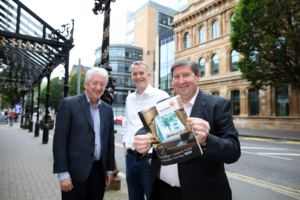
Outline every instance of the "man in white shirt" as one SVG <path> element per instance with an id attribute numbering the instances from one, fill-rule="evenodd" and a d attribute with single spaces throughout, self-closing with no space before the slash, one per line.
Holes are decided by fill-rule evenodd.
<path id="1" fill-rule="evenodd" d="M 147 194 L 147 200 L 163 200 L 167 199 L 178 200 L 188 199 L 189 200 L 218 200 L 220 199 L 225 200 L 232 199 L 231 191 L 225 171 L 224 167 L 224 163 L 230 164 L 236 162 L 239 158 L 241 154 L 237 131 L 234 126 L 232 119 L 230 101 L 224 98 L 205 94 L 198 88 L 201 73 L 199 70 L 197 63 L 187 58 L 183 58 L 178 60 L 172 65 L 171 70 L 174 90 L 176 94 L 180 95 L 185 111 L 189 117 L 189 122 L 195 132 L 197 139 L 203 150 L 203 157 L 197 157 L 172 165 L 162 166 L 158 157 L 154 151 L 153 153 L 148 185 Z M 151 143 L 149 136 L 144 135 L 140 136 L 135 136 L 133 143 L 137 152 L 143 154 L 150 149 Z"/>
<path id="2" fill-rule="evenodd" d="M 149 171 L 149 159 L 151 159 L 152 149 L 146 154 L 144 155 L 142 159 L 137 160 L 135 154 L 135 149 L 133 143 L 133 139 L 138 130 L 143 126 L 138 114 L 139 111 L 143 110 L 152 106 L 157 102 L 161 100 L 169 97 L 169 95 L 164 91 L 153 88 L 149 83 L 149 79 L 151 75 L 148 70 L 147 64 L 141 61 L 135 61 L 131 66 L 131 77 L 136 87 L 136 91 L 133 93 L 127 96 L 126 103 L 125 121 L 123 124 L 122 132 L 124 149 L 124 154 L 126 158 L 126 176 L 129 196 L 129 200 L 139 200 L 143 199 L 146 193 L 148 181 Z"/>

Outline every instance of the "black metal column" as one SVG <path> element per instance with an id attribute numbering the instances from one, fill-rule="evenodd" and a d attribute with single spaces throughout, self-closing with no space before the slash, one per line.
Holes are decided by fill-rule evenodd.
<path id="1" fill-rule="evenodd" d="M 50 77 L 51 73 L 50 72 L 47 76 L 47 88 L 46 99 L 46 103 L 45 108 L 46 106 L 45 119 L 45 124 L 43 130 L 43 144 L 47 144 L 48 142 L 49 133 L 48 116 L 49 98 L 51 94 L 50 91 Z"/>
<path id="2" fill-rule="evenodd" d="M 32 89 L 31 92 L 31 108 L 30 117 L 29 128 L 29 132 L 32 132 L 33 130 L 33 115 L 34 101 L 34 89 Z"/>
<path id="3" fill-rule="evenodd" d="M 63 88 L 64 86 L 64 97 L 68 97 L 68 90 L 70 86 L 68 84 L 68 79 L 69 73 L 68 75 L 69 71 L 69 58 L 70 48 L 67 48 L 65 67 L 65 73 L 64 84 Z"/>
<path id="4" fill-rule="evenodd" d="M 42 83 L 39 83 L 38 88 L 38 96 L 37 100 L 38 98 L 37 113 L 37 117 L 35 125 L 35 137 L 39 137 L 39 130 L 40 126 L 39 119 L 39 113 L 40 99 L 41 99 L 40 94 L 40 84 Z"/>
<path id="5" fill-rule="evenodd" d="M 23 114 L 25 107 L 24 108 L 25 104 L 25 97 L 26 91 L 22 91 L 22 100 L 21 115 L 21 119 L 20 128 L 24 127 L 23 126 Z"/>

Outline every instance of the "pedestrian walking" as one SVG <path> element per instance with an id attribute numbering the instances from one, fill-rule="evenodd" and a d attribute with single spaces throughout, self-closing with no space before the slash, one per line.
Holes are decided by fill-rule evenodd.
<path id="1" fill-rule="evenodd" d="M 13 126 L 13 122 L 15 115 L 13 111 L 12 110 L 9 114 L 10 124 L 10 126 Z"/>

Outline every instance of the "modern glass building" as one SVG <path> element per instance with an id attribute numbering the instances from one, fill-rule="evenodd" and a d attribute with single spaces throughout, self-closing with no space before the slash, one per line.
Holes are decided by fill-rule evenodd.
<path id="1" fill-rule="evenodd" d="M 165 91 L 171 96 L 172 89 L 171 91 L 170 87 L 172 84 L 172 79 L 170 70 L 172 65 L 174 62 L 175 43 L 174 38 L 174 34 L 172 29 L 171 29 L 159 34 L 159 88 Z"/>
<path id="2" fill-rule="evenodd" d="M 142 60 L 143 53 L 142 48 L 137 47 L 129 45 L 119 44 L 110 44 L 110 50 L 109 54 L 110 58 L 110 65 L 112 68 L 111 76 L 116 79 L 115 86 L 115 99 L 113 105 L 114 116 L 125 115 L 125 102 L 127 97 L 130 93 L 135 91 L 135 86 L 131 79 L 131 74 L 130 67 L 133 61 Z M 102 47 L 101 46 L 95 50 L 96 60 L 97 64 L 101 62 Z"/>

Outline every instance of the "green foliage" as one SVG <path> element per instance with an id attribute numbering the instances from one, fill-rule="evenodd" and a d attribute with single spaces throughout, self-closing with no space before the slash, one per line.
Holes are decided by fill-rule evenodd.
<path id="1" fill-rule="evenodd" d="M 95 62 L 93 67 L 98 67 L 99 63 Z"/>
<path id="2" fill-rule="evenodd" d="M 14 105 L 18 103 L 20 103 L 21 97 L 21 95 L 17 88 L 9 89 L 7 89 L 3 87 L 0 88 L 1 98 L 1 109 L 8 108 L 6 107 L 14 108 Z"/>
<path id="3" fill-rule="evenodd" d="M 70 87 L 68 91 L 68 95 L 71 96 L 77 95 L 77 82 L 78 72 L 75 72 L 71 77 L 69 83 Z M 84 85 L 85 75 L 84 73 L 81 73 L 80 80 L 80 93 L 82 93 L 85 89 Z"/>
<path id="4" fill-rule="evenodd" d="M 50 91 L 51 95 L 49 97 L 49 106 L 57 111 L 63 97 L 63 84 L 59 77 L 56 77 L 50 80 Z M 46 105 L 46 99 L 47 87 L 44 87 L 41 91 L 41 101 L 44 106 Z M 42 110 L 44 107 L 41 106 Z"/>
<path id="5" fill-rule="evenodd" d="M 162 123 L 164 127 L 168 127 L 171 132 L 170 122 L 171 123 L 176 117 L 174 113 L 170 113 L 165 115 L 161 117 L 160 118 Z"/>
<path id="6" fill-rule="evenodd" d="M 300 89 L 300 5 L 299 1 L 291 0 L 240 0 L 235 10 L 234 21 L 231 22 L 233 30 L 230 39 L 232 48 L 245 56 L 238 62 L 238 66 L 241 70 L 243 78 L 251 82 L 251 85 L 258 89 L 264 88 L 266 86 L 274 86 L 281 83 L 286 84 L 291 84 Z"/>

